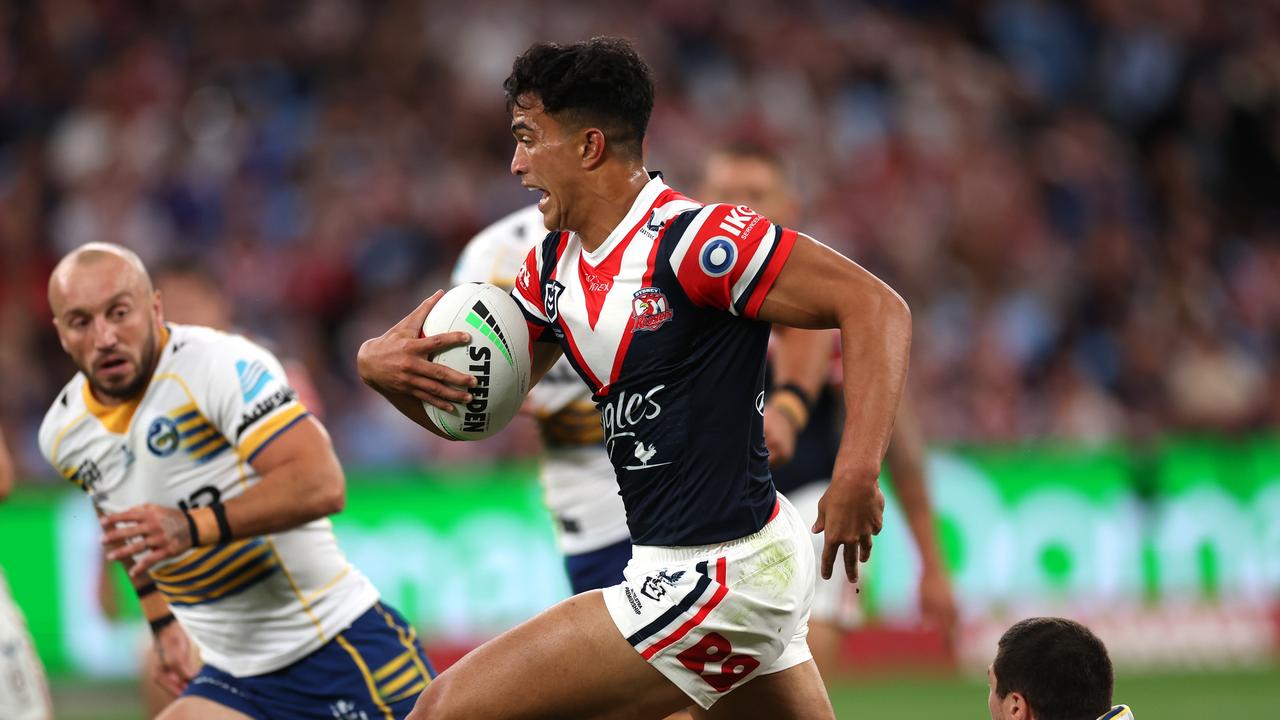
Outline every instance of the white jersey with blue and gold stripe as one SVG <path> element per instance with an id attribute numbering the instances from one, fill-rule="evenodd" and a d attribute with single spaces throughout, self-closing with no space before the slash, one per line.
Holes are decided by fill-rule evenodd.
<path id="1" fill-rule="evenodd" d="M 169 325 L 161 339 L 162 351 L 150 384 L 140 396 L 122 405 L 104 406 L 94 398 L 83 374 L 77 374 L 61 392 L 43 421 L 39 436 L 42 453 L 57 470 L 88 493 L 102 512 L 113 513 L 146 503 L 189 509 L 238 496 L 260 479 L 250 464 L 258 452 L 308 413 L 286 382 L 281 364 L 271 353 L 242 337 L 196 326 Z M 288 531 L 193 549 L 152 569 L 150 574 L 180 622 L 200 648 L 204 660 L 236 676 L 258 675 L 283 667 L 319 648 L 371 607 L 378 597 L 375 587 L 341 554 L 328 519 L 317 520 Z"/>

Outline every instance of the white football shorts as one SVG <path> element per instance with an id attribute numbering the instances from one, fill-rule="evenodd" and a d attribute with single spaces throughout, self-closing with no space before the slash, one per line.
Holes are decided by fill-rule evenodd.
<path id="1" fill-rule="evenodd" d="M 800 664 L 812 658 L 807 644 L 808 615 L 813 595 L 816 564 L 807 528 L 791 503 L 780 495 L 772 519 L 757 533 L 725 543 L 687 547 L 635 546 L 622 583 L 602 590 L 606 605 L 617 627 L 637 652 L 704 709 L 712 706 L 720 697 L 756 676 L 778 672 Z"/>
<path id="2" fill-rule="evenodd" d="M 816 570 L 824 546 L 825 536 L 821 533 L 816 534 L 810 533 L 809 537 L 814 548 L 816 581 L 815 594 L 811 609 L 811 620 L 831 624 L 847 630 L 863 625 L 864 617 L 858 592 L 859 584 L 850 583 L 846 577 L 842 557 L 837 557 L 831 578 L 824 580 Z M 817 519 L 819 501 L 829 485 L 828 481 L 819 481 L 805 485 L 792 491 L 791 499 L 806 526 L 811 528 Z"/>
<path id="3" fill-rule="evenodd" d="M 0 718 L 7 720 L 46 720 L 53 717 L 52 709 L 43 670 L 26 629 L 25 621 L 20 611 L 11 599 L 4 578 L 0 573 Z"/>

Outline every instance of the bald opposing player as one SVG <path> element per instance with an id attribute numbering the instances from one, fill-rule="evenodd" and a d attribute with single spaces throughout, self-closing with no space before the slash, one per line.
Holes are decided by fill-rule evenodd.
<path id="1" fill-rule="evenodd" d="M 88 493 L 101 517 L 109 559 L 124 562 L 156 639 L 163 683 L 183 695 L 160 715 L 164 719 L 297 718 L 394 718 L 406 714 L 434 672 L 416 644 L 414 631 L 396 611 L 380 603 L 375 587 L 341 554 L 327 518 L 345 505 L 345 480 L 324 427 L 298 401 L 274 355 L 243 338 L 202 327 L 165 324 L 159 295 L 135 254 L 117 246 L 93 242 L 63 257 L 50 279 L 49 298 L 61 344 L 80 370 L 56 398 L 40 429 L 40 449 L 57 470 Z M 196 643 L 205 666 L 193 666 L 187 637 Z"/>
<path id="2" fill-rule="evenodd" d="M 765 407 L 764 428 L 775 486 L 793 502 L 808 524 L 817 521 L 819 502 L 835 465 L 842 419 L 840 373 L 837 339 L 832 331 L 808 330 L 774 325 L 770 361 L 772 384 Z M 935 531 L 924 471 L 924 445 L 921 430 L 912 413 L 908 394 L 901 403 L 885 461 L 918 550 L 921 566 L 918 588 L 919 609 L 924 618 L 941 631 L 950 644 L 956 621 L 956 609 Z M 791 226 L 798 216 L 797 203 L 787 183 L 781 159 L 764 145 L 741 141 L 718 149 L 706 161 L 700 199 L 745 204 L 783 225 Z M 820 577 L 810 614 L 808 644 L 824 678 L 835 668 L 845 632 L 862 620 L 855 585 Z M 823 535 L 814 535 L 815 550 L 822 551 Z"/>

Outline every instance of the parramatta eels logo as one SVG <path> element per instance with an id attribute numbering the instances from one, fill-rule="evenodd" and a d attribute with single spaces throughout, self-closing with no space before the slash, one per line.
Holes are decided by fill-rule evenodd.
<path id="1" fill-rule="evenodd" d="M 149 450 L 158 457 L 166 457 L 173 454 L 179 447 L 179 435 L 176 424 L 171 418 L 162 416 L 153 420 L 148 429 L 146 442 Z"/>
<path id="2" fill-rule="evenodd" d="M 654 331 L 673 318 L 673 313 L 666 297 L 659 288 L 647 287 L 635 292 L 633 296 L 633 313 L 634 323 L 633 332 L 640 331 Z"/>

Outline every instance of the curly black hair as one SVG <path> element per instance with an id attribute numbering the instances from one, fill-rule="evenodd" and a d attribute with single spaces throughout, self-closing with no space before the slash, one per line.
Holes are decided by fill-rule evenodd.
<path id="1" fill-rule="evenodd" d="M 527 107 L 528 95 L 537 96 L 548 114 L 574 128 L 598 127 L 615 147 L 636 157 L 640 156 L 644 137 L 654 102 L 654 82 L 652 72 L 627 39 L 614 37 L 595 37 L 589 40 L 565 45 L 547 42 L 536 43 L 514 60 L 511 74 L 504 82 L 508 111 L 514 106 Z"/>

